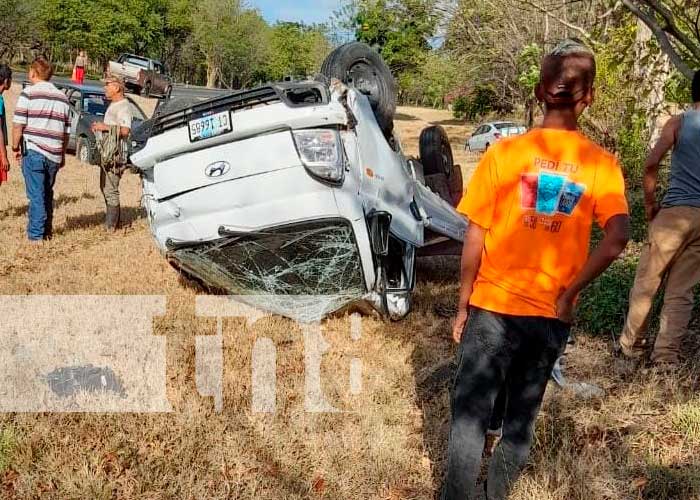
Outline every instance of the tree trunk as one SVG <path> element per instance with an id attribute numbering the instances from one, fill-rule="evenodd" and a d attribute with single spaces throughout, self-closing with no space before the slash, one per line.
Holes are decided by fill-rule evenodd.
<path id="1" fill-rule="evenodd" d="M 534 117 L 535 105 L 536 101 L 533 97 L 529 97 L 526 101 L 526 110 L 525 119 L 527 128 L 530 129 L 534 126 Z"/>
<path id="2" fill-rule="evenodd" d="M 670 77 L 671 69 L 669 57 L 655 47 L 649 44 L 654 38 L 653 32 L 646 24 L 638 20 L 636 44 L 637 55 L 635 69 L 635 75 L 640 87 L 643 91 L 640 97 L 640 105 L 646 116 L 646 126 L 650 149 L 656 143 L 659 138 L 661 130 L 659 120 L 664 111 L 665 103 L 665 87 Z"/>
<path id="3" fill-rule="evenodd" d="M 216 86 L 217 77 L 220 71 L 218 65 L 213 62 L 214 61 L 207 59 L 207 81 L 206 86 L 209 88 L 215 88 Z"/>

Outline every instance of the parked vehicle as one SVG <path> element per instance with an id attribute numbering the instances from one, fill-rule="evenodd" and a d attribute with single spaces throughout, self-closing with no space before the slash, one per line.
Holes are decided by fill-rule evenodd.
<path id="1" fill-rule="evenodd" d="M 65 93 L 68 98 L 70 106 L 71 129 L 68 147 L 69 151 L 74 151 L 81 163 L 90 164 L 95 163 L 96 155 L 95 136 L 91 129 L 92 122 L 102 121 L 110 102 L 106 97 L 103 88 L 95 86 L 57 83 L 56 86 Z M 131 106 L 133 115 L 132 130 L 138 127 L 147 119 L 145 113 L 130 97 L 126 96 Z"/>
<path id="2" fill-rule="evenodd" d="M 352 304 L 368 304 L 391 318 L 398 319 L 410 312 L 417 254 L 459 253 L 468 221 L 453 209 L 462 193 L 461 170 L 453 164 L 449 141 L 441 126 L 425 128 L 420 141 L 421 160 L 406 158 L 392 129 L 395 95 L 393 79 L 378 54 L 366 45 L 355 42 L 337 48 L 325 63 L 322 81 L 288 82 L 268 85 L 200 102 L 163 104 L 150 124 L 150 137 L 130 159 L 142 171 L 143 198 L 154 240 L 173 266 L 210 287 L 249 297 L 252 304 L 294 318 L 315 319 Z"/>
<path id="3" fill-rule="evenodd" d="M 527 127 L 512 122 L 503 121 L 499 122 L 492 122 L 486 123 L 478 127 L 469 139 L 465 142 L 465 149 L 474 152 L 485 151 L 493 144 L 502 138 L 517 135 L 521 135 L 527 132 Z"/>
<path id="4" fill-rule="evenodd" d="M 172 82 L 171 77 L 167 76 L 165 66 L 158 61 L 143 57 L 131 54 L 122 54 L 117 61 L 109 61 L 109 72 L 114 75 L 118 75 L 123 78 L 128 89 L 143 96 L 148 97 L 152 95 L 156 95 L 169 97 L 172 92 Z"/>

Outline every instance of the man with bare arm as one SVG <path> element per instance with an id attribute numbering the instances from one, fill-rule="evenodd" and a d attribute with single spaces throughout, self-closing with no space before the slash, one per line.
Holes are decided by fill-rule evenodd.
<path id="1" fill-rule="evenodd" d="M 682 340 L 687 330 L 693 307 L 693 289 L 700 281 L 700 70 L 694 74 L 692 85 L 692 98 L 694 103 L 688 111 L 671 118 L 663 128 L 661 137 L 646 160 L 644 183 L 645 209 L 649 224 L 648 240 L 641 255 L 633 288 L 630 295 L 629 311 L 619 344 L 622 354 L 631 358 L 639 358 L 644 354 L 647 322 L 654 298 L 664 278 L 667 278 L 659 332 L 651 354 L 651 363 L 668 371 L 676 368 L 680 358 Z M 669 188 L 661 204 L 656 200 L 656 190 L 659 167 L 662 159 L 673 148 Z"/>

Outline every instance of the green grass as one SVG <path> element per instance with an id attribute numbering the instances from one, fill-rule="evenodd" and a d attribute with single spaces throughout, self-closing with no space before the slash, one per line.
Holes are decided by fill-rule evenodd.
<path id="1" fill-rule="evenodd" d="M 684 436 L 685 439 L 694 443 L 700 443 L 700 399 L 695 399 L 683 404 L 681 404 L 674 408 L 671 415 L 673 427 Z"/>
<path id="2" fill-rule="evenodd" d="M 16 435 L 13 429 L 8 427 L 0 429 L 0 473 L 5 471 L 11 464 L 14 452 L 17 448 L 18 442 Z"/>

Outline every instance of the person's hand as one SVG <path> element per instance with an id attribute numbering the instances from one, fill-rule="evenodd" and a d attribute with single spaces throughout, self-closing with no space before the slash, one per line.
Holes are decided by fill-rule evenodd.
<path id="1" fill-rule="evenodd" d="M 453 329 L 452 336 L 455 343 L 460 344 L 461 340 L 466 323 L 468 319 L 468 309 L 464 308 L 459 308 L 458 312 L 453 325 Z"/>
<path id="2" fill-rule="evenodd" d="M 556 302 L 556 313 L 559 320 L 568 324 L 572 324 L 574 320 L 575 305 L 576 295 L 572 294 L 567 290 L 563 290 Z"/>
<path id="3" fill-rule="evenodd" d="M 657 202 L 649 203 L 645 202 L 645 215 L 648 222 L 650 222 L 655 218 L 661 208 Z"/>
<path id="4" fill-rule="evenodd" d="M 18 166 L 21 166 L 22 158 L 22 154 L 21 149 L 13 153 L 14 154 L 14 158 Z"/>
<path id="5" fill-rule="evenodd" d="M 91 126 L 92 133 L 97 132 L 105 131 L 107 128 L 103 123 L 99 122 L 93 122 Z"/>
<path id="6" fill-rule="evenodd" d="M 10 169 L 10 164 L 9 160 L 6 155 L 6 154 L 3 153 L 0 157 L 0 171 L 9 171 Z"/>

